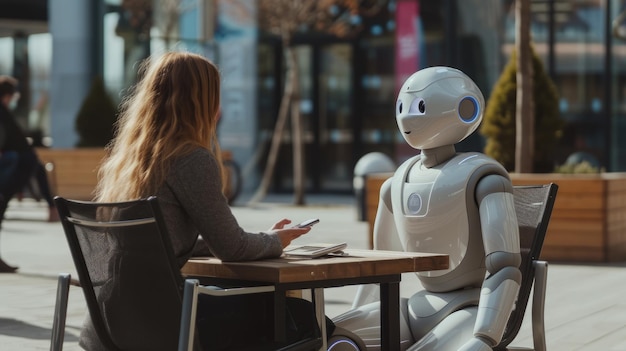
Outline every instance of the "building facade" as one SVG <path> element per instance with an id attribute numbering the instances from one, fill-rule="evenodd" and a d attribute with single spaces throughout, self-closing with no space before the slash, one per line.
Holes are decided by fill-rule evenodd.
<path id="1" fill-rule="evenodd" d="M 245 188 L 254 189 L 263 170 L 283 94 L 286 67 L 282 40 L 264 27 L 265 10 L 254 0 L 155 0 L 153 5 L 144 8 L 127 5 L 150 1 L 103 0 L 99 1 L 56 0 L 47 2 L 47 26 L 29 31 L 0 13 L 0 73 L 26 77 L 30 91 L 26 113 L 22 117 L 26 127 L 51 138 L 51 147 L 72 147 L 77 139 L 73 126 L 76 114 L 94 76 L 101 75 L 112 97 L 118 102 L 136 79 L 137 63 L 150 55 L 169 50 L 187 50 L 206 55 L 221 66 L 223 82 L 222 119 L 219 134 L 223 148 L 232 151 L 244 174 Z M 511 54 L 515 39 L 515 0 L 448 0 L 444 1 L 390 0 L 374 12 L 357 14 L 348 18 L 356 31 L 343 37 L 302 27 L 291 40 L 297 58 L 299 91 L 294 104 L 301 114 L 304 131 L 307 188 L 309 192 L 352 192 L 353 167 L 361 156 L 372 151 L 384 152 L 398 163 L 417 152 L 407 148 L 397 130 L 394 111 L 397 89 L 409 74 L 423 67 L 442 65 L 459 68 L 475 80 L 487 99 Z M 626 11 L 626 0 L 532 0 L 531 5 L 531 32 L 533 45 L 560 94 L 559 109 L 566 123 L 554 161 L 555 166 L 564 163 L 571 154 L 585 155 L 608 171 L 626 171 L 626 139 L 618 137 L 626 132 L 626 39 L 619 33 L 626 32 L 626 23 L 621 23 L 620 14 Z M 292 148 L 290 134 L 285 133 L 271 189 L 277 192 L 292 190 Z M 482 151 L 483 138 L 477 132 L 457 147 L 463 151 Z"/>

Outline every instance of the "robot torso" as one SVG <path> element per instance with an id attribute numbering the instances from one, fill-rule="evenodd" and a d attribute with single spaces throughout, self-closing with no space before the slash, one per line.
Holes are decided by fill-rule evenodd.
<path id="1" fill-rule="evenodd" d="M 431 252 L 448 254 L 450 258 L 449 270 L 418 273 L 420 279 L 426 288 L 435 283 L 439 291 L 475 285 L 480 287 L 485 275 L 484 258 L 485 258 L 478 207 L 474 197 L 476 184 L 484 176 L 490 174 L 500 174 L 508 178 L 506 171 L 500 164 L 480 153 L 459 153 L 449 160 L 435 167 L 427 168 L 422 164 L 420 155 L 411 158 L 398 168 L 393 177 L 391 188 L 391 198 L 394 220 L 400 241 L 405 251 Z"/>

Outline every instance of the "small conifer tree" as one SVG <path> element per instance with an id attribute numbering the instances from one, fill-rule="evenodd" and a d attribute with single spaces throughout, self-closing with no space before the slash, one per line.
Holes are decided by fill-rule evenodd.
<path id="1" fill-rule="evenodd" d="M 515 166 L 516 124 L 516 77 L 517 69 L 515 52 L 513 52 L 508 63 L 504 69 L 487 102 L 485 114 L 480 133 L 486 138 L 485 153 L 499 162 L 508 170 L 512 171 Z M 559 96 L 555 85 L 545 71 L 541 61 L 533 51 L 533 90 L 535 106 L 535 140 L 533 168 L 537 172 L 551 172 L 554 167 L 554 151 L 561 136 L 564 123 L 560 116 L 559 107 Z"/>
<path id="2" fill-rule="evenodd" d="M 79 135 L 78 147 L 104 147 L 113 137 L 114 124 L 117 118 L 117 108 L 113 101 L 106 91 L 102 78 L 98 76 L 94 78 L 89 92 L 83 102 L 76 119 L 75 128 Z"/>

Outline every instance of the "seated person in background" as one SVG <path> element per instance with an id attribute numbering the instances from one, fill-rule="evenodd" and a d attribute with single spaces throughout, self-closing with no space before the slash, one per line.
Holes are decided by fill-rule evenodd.
<path id="1" fill-rule="evenodd" d="M 10 152 L 5 152 L 0 154 L 0 184 L 8 181 L 12 175 L 16 168 L 18 156 L 16 152 L 8 151 Z M 2 136 L 0 136 L 1 141 Z"/>
<path id="2" fill-rule="evenodd" d="M 34 171 L 37 163 L 37 157 L 21 129 L 12 115 L 11 110 L 19 98 L 19 93 L 17 92 L 18 82 L 14 78 L 6 76 L 0 76 L 0 130 L 3 137 L 0 141 L 0 153 L 5 154 L 12 153 L 16 158 L 13 171 L 9 173 L 5 181 L 0 184 L 0 223 L 2 221 L 9 202 L 14 196 L 24 188 Z M 8 265 L 0 258 L 0 273 L 8 273 L 15 272 L 18 268 Z"/>
<path id="3" fill-rule="evenodd" d="M 200 243 L 205 254 L 210 254 L 224 261 L 240 261 L 279 257 L 292 240 L 308 232 L 311 228 L 285 228 L 291 221 L 287 219 L 278 220 L 268 231 L 257 233 L 247 232 L 238 225 L 223 193 L 223 172 L 216 130 L 220 108 L 220 77 L 217 67 L 204 57 L 190 53 L 170 52 L 156 58 L 149 59 L 141 68 L 142 79 L 123 103 L 115 137 L 99 172 L 99 183 L 96 189 L 96 200 L 102 202 L 115 202 L 132 200 L 156 195 L 160 204 L 177 261 L 180 269 L 192 256 L 200 235 L 203 239 Z M 273 296 L 253 294 L 232 298 L 227 304 L 220 299 L 200 294 L 197 315 L 197 328 L 201 343 L 205 349 L 218 350 L 263 349 L 264 342 L 271 342 L 274 333 L 264 311 L 273 303 Z M 291 342 L 313 332 L 316 324 L 313 309 L 303 308 L 304 313 L 297 312 L 309 302 L 299 299 L 289 299 L 287 307 L 299 329 L 286 331 Z M 164 350 L 175 349 L 179 330 L 167 330 L 154 324 L 154 332 L 151 336 L 132 335 L 139 340 L 157 335 L 161 337 Z M 101 349 L 94 329 L 87 324 L 80 336 L 80 344 L 88 350 Z M 115 296 L 110 296 L 108 303 L 114 305 Z"/>
<path id="4" fill-rule="evenodd" d="M 46 202 L 48 206 L 48 222 L 55 222 L 59 221 L 59 215 L 55 205 L 48 178 L 47 174 L 46 167 L 42 162 L 38 160 L 34 172 L 32 176 L 36 182 L 36 184 L 31 183 L 30 190 L 38 192 L 38 196 L 35 198 L 39 201 L 41 196 Z M 36 185 L 36 189 L 33 189 L 33 185 Z"/>
<path id="5" fill-rule="evenodd" d="M 30 145 L 29 138 L 26 137 L 17 123 L 11 123 L 14 121 L 8 121 L 6 125 L 4 122 L 0 126 L 0 143 L 4 149 L 0 155 L 0 184 L 9 184 L 12 178 L 16 176 L 13 172 L 17 171 L 18 159 L 24 152 L 29 154 L 29 161 L 32 157 L 31 151 L 37 157 L 32 146 L 26 148 L 23 143 L 23 139 Z M 48 177 L 45 167 L 38 157 L 31 177 L 35 179 L 37 183 L 37 189 L 48 205 L 48 222 L 55 222 L 59 220 L 59 214 L 56 209 L 48 181 Z M 0 78 L 6 91 L 17 91 L 17 81 L 5 76 Z M 19 93 L 15 92 L 12 96 L 9 92 L 4 95 L 7 102 L 6 106 L 19 100 Z M 6 134 L 16 130 L 20 132 L 8 138 Z M 15 193 L 17 195 L 22 193 L 23 189 Z M 25 186 L 29 185 L 27 180 Z M 15 151 L 22 149 L 24 151 Z M 13 84 L 13 88 L 9 87 Z"/>

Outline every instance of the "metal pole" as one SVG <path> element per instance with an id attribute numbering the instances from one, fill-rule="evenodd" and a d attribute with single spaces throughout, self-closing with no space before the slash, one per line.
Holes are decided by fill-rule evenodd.
<path id="1" fill-rule="evenodd" d="M 612 0 L 605 0 L 605 36 L 604 65 L 605 69 L 603 86 L 604 90 L 604 122 L 605 150 L 604 154 L 606 157 L 603 162 L 607 171 L 611 171 L 612 167 L 612 130 L 611 126 L 612 118 L 612 64 L 612 31 L 611 8 L 611 4 Z"/>
<path id="2" fill-rule="evenodd" d="M 457 51 L 458 40 L 457 29 L 457 0 L 446 0 L 445 10 L 447 17 L 445 20 L 445 32 L 446 62 L 447 65 L 454 67 L 458 66 Z"/>
<path id="3" fill-rule="evenodd" d="M 549 30 L 548 35 L 548 72 L 550 77 L 554 81 L 556 77 L 555 62 L 555 0 L 548 0 L 548 26 Z"/>

